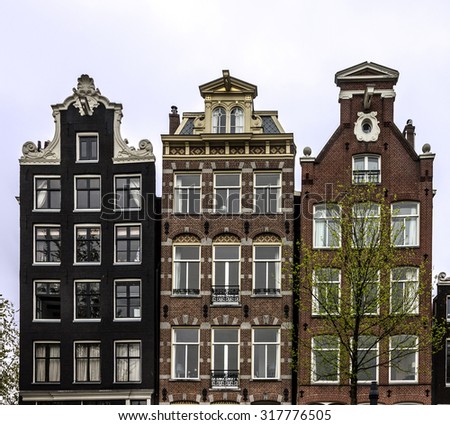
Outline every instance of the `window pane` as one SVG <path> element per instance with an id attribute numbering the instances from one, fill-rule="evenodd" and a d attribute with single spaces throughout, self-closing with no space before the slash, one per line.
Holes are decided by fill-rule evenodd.
<path id="1" fill-rule="evenodd" d="M 179 246 L 175 248 L 175 258 L 181 260 L 198 260 L 199 258 L 199 247 L 197 246 Z"/>
<path id="2" fill-rule="evenodd" d="M 175 342 L 193 342 L 198 343 L 198 330 L 196 329 L 177 329 L 175 333 Z"/>
<path id="3" fill-rule="evenodd" d="M 216 246 L 214 250 L 215 259 L 218 260 L 222 260 L 226 259 L 231 260 L 238 260 L 239 258 L 239 247 L 237 246 Z"/>
<path id="4" fill-rule="evenodd" d="M 275 260 L 279 259 L 280 254 L 280 250 L 279 247 L 261 246 L 259 247 L 255 247 L 255 259 L 258 260 Z"/>

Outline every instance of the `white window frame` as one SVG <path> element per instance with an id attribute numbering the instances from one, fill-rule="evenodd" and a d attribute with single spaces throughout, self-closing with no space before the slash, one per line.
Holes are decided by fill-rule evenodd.
<path id="1" fill-rule="evenodd" d="M 379 369 L 378 365 L 379 355 L 379 344 L 375 336 L 369 335 L 360 335 L 359 339 L 358 354 L 359 356 L 359 352 L 376 352 L 372 355 L 375 360 L 375 366 L 373 366 L 375 369 L 375 378 L 373 379 L 362 380 L 358 379 L 358 383 L 364 383 L 369 384 L 373 381 L 378 382 L 379 376 Z M 361 347 L 362 343 L 361 339 L 362 340 L 373 338 L 372 342 L 369 342 L 366 347 Z M 366 372 L 365 370 L 360 372 Z M 372 343 L 375 342 L 375 344 Z M 359 363 L 359 357 L 358 360 Z"/>
<path id="2" fill-rule="evenodd" d="M 368 308 L 364 306 L 362 314 L 366 316 L 375 316 L 379 314 L 380 304 L 379 300 L 380 294 L 380 270 L 367 270 L 362 272 L 366 275 L 364 284 L 365 288 L 363 289 L 367 290 L 368 287 L 370 285 L 374 286 L 376 290 L 376 311 L 372 312 L 363 312 Z M 376 280 L 369 281 L 368 279 L 373 276 L 367 276 L 368 272 L 376 274 Z M 352 303 L 354 303 L 353 294 L 354 289 L 351 287 L 352 295 Z M 364 292 L 364 301 L 367 297 L 367 291 Z"/>
<path id="3" fill-rule="evenodd" d="M 142 283 L 141 279 L 122 278 L 124 279 L 115 279 L 114 282 L 113 297 L 114 295 L 114 321 L 141 321 L 143 304 L 142 301 Z M 126 284 L 124 283 L 131 284 L 136 284 L 139 288 L 139 297 L 133 297 L 127 296 L 127 309 L 133 307 L 129 303 L 130 299 L 135 298 L 139 298 L 139 307 L 138 316 L 132 317 L 117 317 L 117 286 L 121 284 Z M 126 286 L 131 286 L 130 284 Z"/>
<path id="4" fill-rule="evenodd" d="M 311 339 L 311 351 L 312 349 L 311 358 L 311 383 L 331 384 L 339 383 L 340 379 L 340 347 L 339 340 L 336 336 L 332 335 L 317 335 Z M 336 351 L 337 358 L 332 360 L 336 362 L 336 380 L 326 380 L 318 379 L 316 370 L 317 370 L 316 364 L 317 356 L 317 351 L 324 352 L 332 352 Z M 334 339 L 336 343 L 336 347 L 326 348 L 322 348 L 320 349 L 316 348 L 316 339 L 324 337 L 330 339 L 328 340 Z M 322 357 L 322 359 L 326 361 L 327 359 Z"/>
<path id="5" fill-rule="evenodd" d="M 102 314 L 101 305 L 102 287 L 100 279 L 74 279 L 74 285 L 73 289 L 74 293 L 74 302 L 73 317 L 74 315 L 73 322 L 101 322 L 101 312 Z M 87 318 L 77 317 L 77 309 L 78 305 L 77 296 L 77 283 L 83 284 L 81 283 L 95 283 L 99 284 L 99 291 L 98 295 L 99 299 L 99 304 L 100 318 L 90 318 L 92 317 Z M 88 297 L 90 298 L 91 293 Z"/>
<path id="6" fill-rule="evenodd" d="M 376 154 L 359 154 L 352 157 L 352 168 L 353 184 L 381 184 L 381 156 Z M 364 170 L 357 170 L 355 166 L 355 160 L 364 159 Z M 371 170 L 369 167 L 369 159 L 376 159 L 378 166 L 376 170 Z M 363 178 L 355 178 L 355 175 L 358 171 L 362 173 L 359 175 Z"/>
<path id="7" fill-rule="evenodd" d="M 231 134 L 235 134 L 242 133 L 244 132 L 245 124 L 245 114 L 244 109 L 240 106 L 234 106 L 230 109 L 229 120 L 229 130 Z M 235 111 L 239 111 L 240 113 L 239 114 L 233 113 Z M 233 114 L 234 116 L 235 123 L 233 125 Z"/>
<path id="8" fill-rule="evenodd" d="M 171 371 L 172 379 L 181 380 L 200 380 L 200 329 L 197 327 L 176 327 L 172 329 L 172 369 Z M 189 372 L 188 369 L 189 358 L 188 360 L 189 353 L 187 349 L 188 346 L 196 346 L 197 348 L 196 352 L 197 368 L 197 376 L 187 376 Z M 189 330 L 196 331 L 197 338 L 197 342 L 185 341 L 177 341 L 177 330 Z M 176 356 L 177 347 L 181 347 L 179 346 L 184 346 L 184 375 L 180 377 L 177 373 Z"/>
<path id="9" fill-rule="evenodd" d="M 313 249 L 336 249 L 341 247 L 341 231 L 340 227 L 341 211 L 339 205 L 330 203 L 322 203 L 313 205 Z M 324 235 L 326 240 L 321 240 L 324 238 L 317 234 L 319 230 L 319 222 L 321 227 L 323 227 L 325 233 Z M 337 234 L 330 233 L 330 228 L 332 225 L 336 227 Z M 324 211 L 325 217 L 318 217 L 319 211 Z M 337 236 L 336 246 L 332 239 Z"/>
<path id="10" fill-rule="evenodd" d="M 373 248 L 379 245 L 380 240 L 381 212 L 380 204 L 372 202 L 361 202 L 353 205 L 352 212 L 353 226 L 357 226 L 357 229 L 352 228 L 353 236 L 353 246 L 360 248 L 366 247 Z M 365 223 L 370 223 L 369 231 L 373 226 L 372 230 L 376 230 L 376 235 L 371 234 L 365 227 Z M 354 236 L 357 231 L 358 237 L 356 241 Z M 360 236 L 364 239 L 362 241 L 358 240 Z M 360 234 L 360 229 L 363 229 Z"/>
<path id="11" fill-rule="evenodd" d="M 446 318 L 447 322 L 450 322 L 450 296 L 449 294 L 446 298 Z"/>
<path id="12" fill-rule="evenodd" d="M 252 379 L 257 380 L 276 380 L 280 379 L 281 373 L 280 347 L 281 335 L 281 329 L 278 327 L 260 327 L 252 329 Z M 264 376 L 256 376 L 255 372 L 256 362 L 256 355 L 255 350 L 256 346 L 264 346 L 264 366 L 265 372 Z M 256 333 L 261 330 L 272 330 L 276 332 L 276 341 L 264 341 L 256 342 Z M 268 376 L 268 365 L 269 367 L 268 358 L 268 346 L 275 346 L 276 352 L 276 358 L 274 362 L 275 366 L 274 376 Z"/>
<path id="13" fill-rule="evenodd" d="M 200 296 L 201 282 L 201 246 L 198 244 L 173 244 L 173 255 L 172 282 L 172 296 Z M 195 259 L 182 259 L 178 260 L 176 257 L 176 253 L 178 248 L 183 248 L 196 247 L 198 251 L 198 257 Z M 177 279 L 177 263 L 186 263 L 187 272 L 186 277 L 187 281 L 186 282 L 188 285 L 183 289 Z M 198 268 L 198 282 L 196 282 L 196 287 L 192 287 L 189 283 L 191 283 L 188 278 L 189 278 L 189 264 L 196 264 Z M 182 293 L 181 290 L 186 290 L 185 294 Z M 193 290 L 192 294 L 188 290 Z"/>
<path id="14" fill-rule="evenodd" d="M 253 285 L 253 294 L 256 296 L 281 296 L 281 284 L 282 272 L 281 268 L 282 258 L 282 250 L 281 244 L 263 244 L 255 243 L 253 246 L 253 261 L 252 267 L 253 277 L 252 281 Z M 259 291 L 260 287 L 256 288 L 256 269 L 257 265 L 262 263 L 266 263 L 264 276 L 265 278 L 265 283 L 264 287 L 265 291 Z M 259 248 L 278 248 L 278 258 L 266 259 L 258 259 L 256 253 Z M 267 285 L 270 283 L 269 268 L 270 263 L 275 263 L 275 286 L 276 287 L 272 288 Z"/>
<path id="15" fill-rule="evenodd" d="M 253 210 L 255 214 L 263 215 L 270 214 L 268 215 L 281 213 L 282 201 L 282 187 L 283 177 L 281 171 L 259 171 L 254 173 L 253 190 L 253 200 L 254 198 Z M 265 185 L 257 184 L 257 178 L 265 175 L 270 176 L 278 176 L 278 183 L 275 185 Z M 264 211 L 259 211 L 258 202 L 257 190 L 264 190 Z M 276 206 L 275 211 L 271 211 L 271 196 L 266 197 L 269 191 L 269 196 L 274 188 L 276 191 Z"/>
<path id="16" fill-rule="evenodd" d="M 313 282 L 314 282 L 312 290 L 312 316 L 334 315 L 338 315 L 340 311 L 341 282 L 341 270 L 334 268 L 324 267 L 313 271 Z M 337 286 L 337 291 L 338 303 L 336 307 L 336 311 L 320 311 L 322 304 L 323 303 L 318 300 L 321 295 L 319 291 L 319 285 L 325 285 L 327 304 L 330 302 L 328 299 L 330 291 L 329 285 Z M 328 276 L 333 272 L 338 272 L 337 280 L 324 280 L 318 281 L 317 278 L 319 270 L 330 270 L 325 272 Z"/>
<path id="17" fill-rule="evenodd" d="M 139 211 L 142 209 L 143 201 L 142 178 L 142 174 L 133 173 L 135 174 L 115 174 L 113 179 L 114 183 L 114 211 Z M 135 178 L 139 179 L 139 192 L 136 196 L 133 191 L 136 191 L 137 188 L 128 188 L 128 196 L 127 201 L 129 204 L 131 199 L 134 199 L 134 202 L 139 204 L 138 206 L 130 207 L 123 207 L 118 205 L 118 195 L 117 179 L 135 179 Z"/>
<path id="18" fill-rule="evenodd" d="M 391 217 L 392 240 L 393 244 L 398 247 L 418 247 L 420 243 L 420 203 L 416 201 L 401 201 L 392 204 L 391 209 Z M 401 204 L 415 204 L 416 208 L 416 214 L 400 214 L 398 209 Z M 409 230 L 408 222 L 412 225 L 415 223 L 416 230 L 410 233 L 414 233 L 415 243 L 406 243 L 408 238 L 407 233 L 408 235 L 407 229 Z M 401 230 L 403 243 L 398 243 L 397 233 L 393 232 L 400 232 Z M 401 229 L 396 229 L 394 223 L 398 223 L 397 222 L 401 224 Z"/>
<path id="19" fill-rule="evenodd" d="M 50 340 L 41 340 L 37 341 L 33 341 L 33 384 L 60 384 L 61 376 L 61 345 L 60 341 Z M 37 380 L 37 360 L 36 355 L 37 357 L 36 349 L 38 345 L 47 345 L 45 346 L 53 345 L 58 346 L 59 350 L 59 357 L 46 357 L 48 356 L 43 357 L 45 360 L 45 376 L 51 371 L 49 370 L 50 366 L 49 364 L 50 359 L 58 359 L 57 366 L 57 373 L 59 379 L 54 381 L 47 380 L 41 381 L 43 380 Z"/>
<path id="20" fill-rule="evenodd" d="M 73 384 L 101 384 L 101 341 L 97 340 L 78 340 L 73 342 Z M 86 374 L 87 372 L 88 379 L 84 380 L 78 380 L 77 371 L 78 373 L 78 366 L 77 359 L 87 359 L 87 365 L 88 363 Z M 98 359 L 98 380 L 90 379 L 92 369 L 91 368 L 91 360 L 95 360 L 93 359 Z M 89 345 L 89 352 L 87 357 L 77 357 L 77 349 L 79 345 Z M 96 344 L 97 344 L 99 349 L 99 354 L 98 358 L 90 356 L 90 346 Z"/>
<path id="21" fill-rule="evenodd" d="M 218 172 L 214 174 L 214 213 L 221 214 L 240 214 L 241 210 L 241 173 L 233 172 Z M 219 186 L 217 183 L 217 177 L 220 176 L 238 176 L 239 181 L 238 185 L 232 186 Z M 227 190 L 226 205 L 226 211 L 220 211 L 218 208 L 218 204 L 217 200 L 218 194 L 218 190 Z M 230 190 L 235 190 L 238 189 L 238 194 L 237 211 L 234 211 L 232 207 L 230 212 L 228 206 L 230 194 Z M 236 203 L 232 203 L 233 206 Z"/>
<path id="22" fill-rule="evenodd" d="M 235 327 L 218 327 L 212 329 L 211 336 L 211 370 L 216 371 L 220 370 L 224 372 L 223 385 L 214 385 L 213 377 L 211 377 L 212 381 L 212 388 L 235 388 L 240 385 L 234 385 L 235 381 L 228 374 L 230 371 L 237 372 L 237 382 L 239 382 L 240 358 L 240 329 Z M 236 369 L 217 369 L 215 363 L 215 351 L 218 346 L 224 346 L 224 364 L 228 364 L 228 356 L 230 347 L 236 347 L 237 353 L 236 365 Z M 235 331 L 237 334 L 237 341 L 216 342 L 216 332 L 222 330 Z"/>
<path id="23" fill-rule="evenodd" d="M 61 210 L 62 194 L 62 184 L 60 175 L 35 175 L 33 182 L 33 211 L 40 212 L 57 212 Z M 38 192 L 37 181 L 38 179 L 55 180 L 59 180 L 60 186 L 58 191 L 59 193 L 59 208 L 40 208 L 38 205 L 38 201 L 37 190 Z M 51 191 L 47 187 L 47 192 Z M 56 192 L 58 190 L 52 190 Z M 46 197 L 47 200 L 47 194 Z"/>
<path id="24" fill-rule="evenodd" d="M 389 372 L 389 383 L 417 384 L 418 382 L 418 346 L 418 337 L 415 335 L 396 335 L 390 337 L 389 344 L 389 358 L 390 365 Z M 391 357 L 396 347 L 393 343 L 394 338 L 410 338 L 415 340 L 414 344 L 414 348 L 407 347 L 399 349 L 411 352 L 408 354 L 414 354 L 414 361 L 412 362 L 412 366 L 414 370 L 414 379 L 407 380 L 405 379 L 393 379 L 392 374 L 394 367 L 393 363 L 396 359 Z"/>
<path id="25" fill-rule="evenodd" d="M 57 323 L 61 322 L 62 305 L 61 294 L 61 280 L 38 279 L 34 279 L 33 282 L 33 322 L 48 322 Z M 55 284 L 59 285 L 59 299 L 60 317 L 59 319 L 45 318 L 37 318 L 38 314 L 37 297 L 38 295 L 36 290 L 37 284 L 46 284 L 50 285 Z"/>
<path id="26" fill-rule="evenodd" d="M 245 108 L 241 105 L 233 105 L 230 107 L 226 107 L 222 104 L 218 104 L 212 109 L 211 124 L 211 132 L 215 134 L 237 134 L 245 132 Z M 218 118 L 218 113 L 219 109 L 221 113 L 220 118 Z M 234 114 L 232 113 L 238 110 L 239 114 Z M 234 124 L 233 121 L 233 115 L 234 115 Z"/>
<path id="27" fill-rule="evenodd" d="M 101 211 L 102 201 L 101 180 L 101 176 L 99 175 L 75 175 L 74 178 L 74 212 L 93 211 Z M 99 196 L 99 207 L 97 208 L 79 208 L 78 205 L 78 196 L 77 181 L 80 179 L 98 179 L 99 181 L 99 190 L 98 188 Z M 86 192 L 88 192 L 87 189 Z"/>
<path id="28" fill-rule="evenodd" d="M 227 125 L 228 121 L 227 116 L 227 112 L 225 108 L 221 105 L 217 105 L 219 106 L 214 107 L 212 111 L 212 121 L 211 125 L 212 129 L 212 133 L 219 134 L 225 134 L 227 131 Z M 220 115 L 219 113 L 220 110 Z"/>
<path id="29" fill-rule="evenodd" d="M 114 265 L 136 265 L 142 263 L 142 225 L 139 223 L 122 223 L 114 225 Z M 130 243 L 133 241 L 139 240 L 139 248 L 133 261 L 119 261 L 118 256 L 118 241 L 127 241 L 127 256 L 131 256 L 133 252 L 130 248 Z M 139 238 L 132 238 L 130 235 L 126 238 L 118 238 L 117 232 L 119 228 L 128 228 L 127 233 L 131 232 L 131 228 L 139 228 Z"/>
<path id="30" fill-rule="evenodd" d="M 102 226 L 97 223 L 82 223 L 74 225 L 74 265 L 100 265 L 102 260 Z M 87 261 L 85 262 L 81 261 L 77 261 L 77 228 L 99 228 L 99 261 Z"/>
<path id="31" fill-rule="evenodd" d="M 40 265 L 53 266 L 57 266 L 61 264 L 62 244 L 61 229 L 61 225 L 57 224 L 48 224 L 45 223 L 41 224 L 35 224 L 33 227 L 33 265 L 40 266 Z M 37 228 L 51 229 L 59 229 L 59 239 L 58 239 L 60 246 L 59 252 L 60 256 L 59 261 L 37 261 Z M 46 239 L 46 242 L 51 241 Z"/>
<path id="32" fill-rule="evenodd" d="M 402 283 L 402 310 L 398 313 L 406 314 L 415 315 L 419 314 L 419 295 L 416 293 L 419 289 L 419 268 L 414 266 L 404 266 L 392 269 L 391 274 L 391 291 L 390 304 L 391 312 L 395 313 L 392 308 L 393 304 L 393 287 L 394 283 Z M 394 279 L 394 273 L 401 270 L 403 270 L 407 273 L 414 270 L 415 274 L 415 278 L 407 279 Z M 411 303 L 408 301 L 408 309 L 404 311 L 405 299 L 408 295 L 408 291 L 406 285 L 410 287 L 409 291 L 413 290 L 415 294 Z"/>
<path id="33" fill-rule="evenodd" d="M 142 349 L 142 340 L 115 340 L 114 343 L 114 383 L 132 383 L 136 384 L 142 382 L 142 360 L 143 356 Z M 138 376 L 139 374 L 139 379 L 133 380 L 118 380 L 118 358 L 117 347 L 121 344 L 128 344 L 128 348 L 130 344 L 139 344 L 139 357 L 133 357 L 127 356 L 128 362 L 132 359 L 139 359 L 138 363 L 139 367 Z M 130 373 L 128 368 L 128 378 Z"/>
<path id="34" fill-rule="evenodd" d="M 200 173 L 178 172 L 174 174 L 174 180 L 173 209 L 174 214 L 184 214 L 188 215 L 190 214 L 197 215 L 202 213 L 202 174 Z M 198 185 L 184 186 L 182 185 L 178 186 L 177 181 L 178 177 L 186 175 L 193 176 L 197 176 L 199 180 Z M 189 205 L 190 205 L 189 199 L 193 195 L 193 211 L 190 211 Z M 187 191 L 187 195 L 185 200 L 183 200 L 183 196 L 180 197 L 180 191 Z M 196 191 L 198 191 L 198 212 L 196 209 Z M 186 211 L 183 211 L 183 206 L 186 202 Z"/>
<path id="35" fill-rule="evenodd" d="M 223 301 L 216 300 L 216 293 L 212 295 L 214 296 L 213 304 L 235 304 L 239 303 L 240 296 L 241 266 L 241 246 L 234 244 L 213 244 L 213 287 L 215 291 L 219 286 L 216 281 L 217 274 L 216 269 L 218 263 L 225 263 L 225 274 L 224 278 L 225 282 L 224 288 L 225 292 L 223 295 Z M 232 293 L 228 294 L 227 291 L 235 287 L 230 284 L 229 276 L 230 278 L 230 263 L 237 263 L 238 271 L 237 270 L 238 279 L 236 287 L 237 291 L 237 296 L 233 296 L 236 295 Z M 221 248 L 236 248 L 238 253 L 237 258 L 221 259 L 216 259 L 216 250 Z M 233 300 L 227 300 L 229 296 Z M 220 295 L 218 298 L 220 299 Z"/>
<path id="36" fill-rule="evenodd" d="M 450 338 L 446 338 L 445 351 L 445 383 L 446 387 L 450 387 Z"/>
<path id="37" fill-rule="evenodd" d="M 95 132 L 82 132 L 76 134 L 76 162 L 79 163 L 98 163 L 99 161 L 99 133 Z M 81 152 L 80 145 L 80 138 L 82 138 L 83 137 L 96 137 L 97 141 L 96 146 L 96 159 L 81 159 L 80 156 Z"/>

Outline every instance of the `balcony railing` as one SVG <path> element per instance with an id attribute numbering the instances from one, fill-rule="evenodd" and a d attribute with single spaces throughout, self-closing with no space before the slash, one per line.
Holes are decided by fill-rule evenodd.
<path id="1" fill-rule="evenodd" d="M 380 183 L 380 170 L 354 170 L 353 173 L 353 180 L 355 184 L 376 183 Z"/>
<path id="2" fill-rule="evenodd" d="M 256 288 L 253 290 L 253 294 L 256 295 L 268 296 L 275 295 L 279 295 L 281 292 L 279 288 Z"/>
<path id="3" fill-rule="evenodd" d="M 199 289 L 189 288 L 173 288 L 172 293 L 173 295 L 182 296 L 197 296 L 200 294 L 200 290 Z"/>
<path id="4" fill-rule="evenodd" d="M 212 303 L 239 303 L 239 286 L 216 286 L 212 288 Z"/>
<path id="5" fill-rule="evenodd" d="M 239 370 L 211 370 L 211 386 L 215 388 L 234 388 L 239 386 Z"/>

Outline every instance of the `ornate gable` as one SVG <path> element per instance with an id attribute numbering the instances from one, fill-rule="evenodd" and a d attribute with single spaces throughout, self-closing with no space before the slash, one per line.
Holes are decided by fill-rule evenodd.
<path id="1" fill-rule="evenodd" d="M 108 109 L 114 109 L 114 155 L 113 162 L 131 162 L 154 161 L 153 148 L 151 142 L 145 139 L 140 141 L 138 149 L 128 146 L 128 140 L 121 138 L 120 129 L 122 115 L 122 104 L 110 102 L 108 98 L 102 96 L 99 89 L 95 87 L 94 80 L 85 73 L 78 78 L 77 88 L 73 88 L 73 94 L 65 99 L 63 103 L 52 105 L 55 128 L 55 133 L 52 141 L 45 142 L 44 147 L 37 145 L 33 142 L 29 141 L 24 144 L 22 148 L 23 156 L 19 159 L 20 163 L 30 165 L 59 164 L 61 159 L 61 116 L 60 112 L 67 109 L 72 105 L 78 110 L 81 116 L 92 116 L 100 103 Z"/>

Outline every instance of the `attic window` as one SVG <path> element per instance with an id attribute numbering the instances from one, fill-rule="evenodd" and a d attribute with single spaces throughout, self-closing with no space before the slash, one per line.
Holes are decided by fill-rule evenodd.
<path id="1" fill-rule="evenodd" d="M 213 133 L 225 133 L 226 131 L 226 113 L 224 108 L 220 107 L 216 108 L 213 112 Z"/>
<path id="2" fill-rule="evenodd" d="M 226 110 L 222 106 L 214 109 L 212 116 L 212 133 L 242 133 L 244 130 L 244 113 L 243 109 L 239 107 L 235 107 L 230 110 Z"/>
<path id="3" fill-rule="evenodd" d="M 362 131 L 367 134 L 369 134 L 371 132 L 372 128 L 371 121 L 367 120 L 365 120 L 362 124 Z"/>

